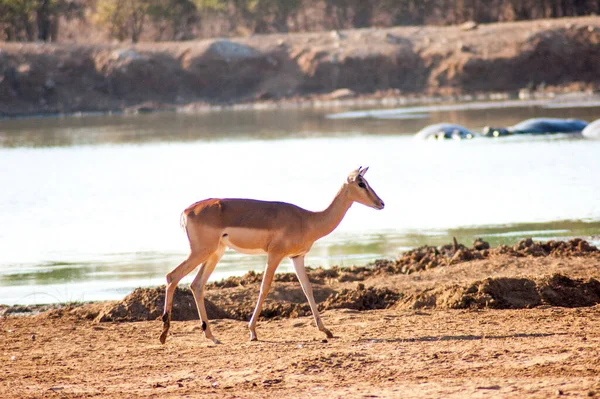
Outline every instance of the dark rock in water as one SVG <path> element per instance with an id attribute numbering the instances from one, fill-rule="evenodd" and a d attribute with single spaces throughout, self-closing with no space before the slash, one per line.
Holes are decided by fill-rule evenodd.
<path id="1" fill-rule="evenodd" d="M 441 140 L 444 139 L 454 139 L 458 140 L 463 139 L 471 139 L 477 136 L 477 134 L 460 125 L 447 123 L 440 123 L 436 124 L 430 125 L 416 133 L 415 137 L 422 140 L 433 139 Z"/>
<path id="2" fill-rule="evenodd" d="M 509 127 L 501 127 L 497 128 L 491 127 L 485 127 L 482 134 L 487 137 L 496 137 L 521 134 L 543 134 L 566 133 L 581 133 L 588 124 L 586 121 L 574 119 L 548 118 L 531 118 Z"/>

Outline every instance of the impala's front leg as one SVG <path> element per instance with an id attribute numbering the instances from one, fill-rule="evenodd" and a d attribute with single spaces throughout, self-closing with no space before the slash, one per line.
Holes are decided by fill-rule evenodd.
<path id="1" fill-rule="evenodd" d="M 315 301 L 311 284 L 309 280 L 305 269 L 304 260 L 304 256 L 299 256 L 292 258 L 292 261 L 298 278 L 302 287 L 304 293 L 307 298 L 317 326 L 319 330 L 326 334 L 327 338 L 333 338 L 333 334 L 325 327 L 320 317 L 317 306 Z"/>
<path id="2" fill-rule="evenodd" d="M 257 341 L 256 329 L 255 331 L 257 320 L 262 308 L 263 303 L 268 293 L 276 270 L 283 257 L 282 256 L 269 253 L 267 264 L 264 274 L 257 303 L 253 314 L 249 323 L 250 335 L 250 341 Z"/>

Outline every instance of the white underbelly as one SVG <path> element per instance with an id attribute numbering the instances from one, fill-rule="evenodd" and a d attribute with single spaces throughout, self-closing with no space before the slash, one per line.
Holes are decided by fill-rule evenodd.
<path id="1" fill-rule="evenodd" d="M 265 251 L 261 249 L 254 249 L 244 248 L 237 246 L 233 244 L 227 240 L 223 240 L 223 241 L 227 247 L 244 254 L 254 255 L 261 254 L 266 254 L 266 251 Z"/>
<path id="2" fill-rule="evenodd" d="M 221 238 L 221 242 L 229 248 L 241 253 L 253 255 L 256 254 L 267 254 L 264 249 L 265 232 L 260 230 L 237 228 L 229 229 L 225 231 Z"/>

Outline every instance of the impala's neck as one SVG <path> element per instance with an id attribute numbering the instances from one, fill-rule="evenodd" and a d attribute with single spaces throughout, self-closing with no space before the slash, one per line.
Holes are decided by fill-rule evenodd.
<path id="1" fill-rule="evenodd" d="M 330 234 L 340 223 L 344 217 L 347 211 L 351 206 L 353 202 L 352 200 L 348 198 L 346 184 L 339 191 L 329 206 L 324 210 L 320 212 L 314 212 L 312 222 L 312 230 L 315 240 Z"/>

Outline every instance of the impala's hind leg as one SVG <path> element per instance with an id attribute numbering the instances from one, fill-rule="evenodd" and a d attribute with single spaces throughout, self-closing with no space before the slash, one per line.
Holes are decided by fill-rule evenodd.
<path id="1" fill-rule="evenodd" d="M 164 344 L 170 327 L 172 305 L 174 292 L 180 280 L 208 258 L 210 254 L 205 252 L 203 253 L 197 253 L 193 251 L 188 258 L 169 273 L 166 275 L 167 284 L 165 296 L 164 312 L 162 317 L 163 323 L 163 330 L 159 341 Z"/>
<path id="2" fill-rule="evenodd" d="M 191 284 L 191 289 L 194 296 L 203 330 L 206 338 L 211 340 L 216 344 L 220 343 L 213 335 L 208 324 L 208 319 L 204 301 L 204 293 L 205 285 L 220 259 L 221 259 L 226 248 L 225 246 L 221 246 L 203 263 L 197 275 Z"/>

